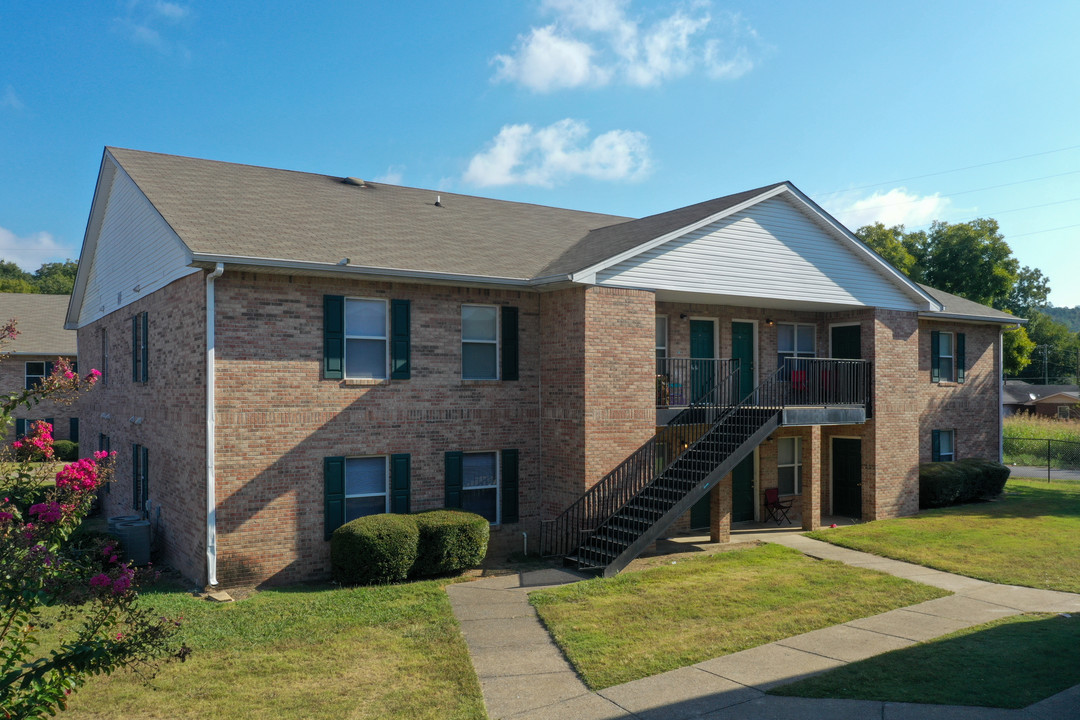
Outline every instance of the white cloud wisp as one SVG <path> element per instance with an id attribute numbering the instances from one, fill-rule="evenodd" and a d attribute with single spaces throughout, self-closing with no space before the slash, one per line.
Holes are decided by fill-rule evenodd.
<path id="1" fill-rule="evenodd" d="M 869 196 L 861 198 L 848 197 L 839 201 L 836 216 L 844 225 L 853 230 L 866 225 L 880 222 L 889 228 L 896 225 L 917 226 L 925 225 L 937 219 L 941 219 L 951 205 L 951 200 L 937 193 L 923 196 L 908 192 L 905 187 L 891 189 L 884 193 L 877 191 Z"/>
<path id="2" fill-rule="evenodd" d="M 64 261 L 65 259 L 78 257 L 78 249 L 60 243 L 49 233 L 43 231 L 21 238 L 8 229 L 0 227 L 0 259 L 15 263 L 26 272 L 35 272 L 43 263 Z"/>
<path id="3" fill-rule="evenodd" d="M 545 0 L 543 10 L 555 18 L 554 22 L 521 35 L 510 53 L 496 55 L 491 62 L 496 65 L 495 80 L 517 83 L 531 90 L 542 93 L 564 88 L 598 86 L 616 82 L 645 87 L 686 76 L 700 68 L 711 79 L 733 80 L 751 71 L 763 46 L 756 32 L 740 15 L 726 12 L 711 13 L 709 1 L 703 0 L 649 21 L 630 16 L 628 0 Z"/>

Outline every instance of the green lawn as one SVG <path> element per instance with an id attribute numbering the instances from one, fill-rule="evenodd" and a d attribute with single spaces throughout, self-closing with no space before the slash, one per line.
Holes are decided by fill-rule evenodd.
<path id="1" fill-rule="evenodd" d="M 314 718 L 486 718 L 482 696 L 462 637 L 441 582 L 429 581 L 401 585 L 350 589 L 299 587 L 261 592 L 239 603 L 215 604 L 178 592 L 144 594 L 144 599 L 169 616 L 183 616 L 183 639 L 194 651 L 186 663 L 166 664 L 149 689 L 128 673 L 94 680 L 74 695 L 66 717 L 75 718 Z"/>
<path id="2" fill-rule="evenodd" d="M 786 547 L 771 545 L 681 560 L 674 564 L 532 593 L 530 599 L 550 631 L 587 684 L 594 690 L 645 677 L 802 633 L 947 595 L 944 591 L 891 576 L 830 561 L 814 560 Z"/>
<path id="3" fill-rule="evenodd" d="M 1080 683 L 1080 617 L 1042 614 L 1032 614 L 1006 618 L 971 628 L 908 648 L 887 653 L 770 691 L 778 695 L 1014 708 L 1022 708 Z"/>
<path id="4" fill-rule="evenodd" d="M 1080 554 L 1075 546 L 1080 534 L 1080 483 L 1009 480 L 1001 500 L 920 512 L 918 516 L 813 532 L 808 536 L 839 545 L 993 582 L 1080 593 Z"/>

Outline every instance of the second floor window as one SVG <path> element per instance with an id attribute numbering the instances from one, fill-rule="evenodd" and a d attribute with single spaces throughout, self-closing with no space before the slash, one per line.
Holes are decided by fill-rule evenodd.
<path id="1" fill-rule="evenodd" d="M 51 372 L 50 363 L 43 361 L 31 361 L 25 363 L 25 389 L 31 389 L 40 385 Z"/>
<path id="2" fill-rule="evenodd" d="M 347 298 L 345 302 L 345 378 L 362 378 L 385 379 L 387 375 L 387 303 L 383 300 Z"/>
<path id="3" fill-rule="evenodd" d="M 498 380 L 498 314 L 496 306 L 462 305 L 462 379 Z"/>
<path id="4" fill-rule="evenodd" d="M 783 367 L 787 358 L 811 358 L 815 356 L 815 346 L 816 326 L 808 324 L 777 323 L 777 332 L 778 367 Z"/>
<path id="5" fill-rule="evenodd" d="M 952 381 L 954 374 L 954 335 L 950 332 L 940 332 L 936 334 L 937 344 L 937 363 L 938 377 L 940 381 Z"/>
<path id="6" fill-rule="evenodd" d="M 666 358 L 668 354 L 668 320 L 667 316 L 656 316 L 655 321 L 655 344 L 656 358 L 659 360 Z"/>

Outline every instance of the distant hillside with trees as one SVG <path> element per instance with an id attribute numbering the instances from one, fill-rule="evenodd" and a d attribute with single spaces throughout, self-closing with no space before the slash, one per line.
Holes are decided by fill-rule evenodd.
<path id="1" fill-rule="evenodd" d="M 1080 332 L 1080 306 L 1070 307 L 1052 307 L 1043 308 L 1043 312 L 1055 320 L 1068 326 L 1071 331 L 1076 332 Z"/>

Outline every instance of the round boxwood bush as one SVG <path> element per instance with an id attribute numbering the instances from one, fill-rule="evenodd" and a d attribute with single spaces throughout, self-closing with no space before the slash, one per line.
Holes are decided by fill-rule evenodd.
<path id="1" fill-rule="evenodd" d="M 420 576 L 436 575 L 460 571 L 480 564 L 486 555 L 490 529 L 489 521 L 478 514 L 456 510 L 435 510 L 412 515 L 419 530 L 418 556 L 413 569 L 413 575 Z"/>
<path id="2" fill-rule="evenodd" d="M 999 463 L 985 459 L 968 458 L 955 462 L 933 462 L 920 465 L 920 508 L 934 508 L 992 498 L 1000 495 L 1009 476 L 1009 468 Z"/>
<path id="3" fill-rule="evenodd" d="M 74 462 L 78 460 L 78 443 L 68 440 L 57 440 L 53 442 L 54 457 L 57 461 L 66 462 Z"/>
<path id="4" fill-rule="evenodd" d="M 381 514 L 359 518 L 343 525 L 334 531 L 331 538 L 331 557 L 332 573 L 335 580 L 346 585 L 365 585 L 398 582 L 406 579 L 417 559 L 418 539 L 418 528 L 412 517 L 407 515 Z"/>

